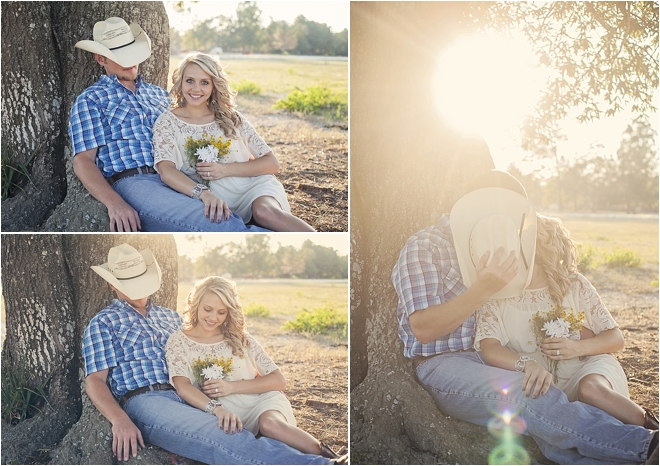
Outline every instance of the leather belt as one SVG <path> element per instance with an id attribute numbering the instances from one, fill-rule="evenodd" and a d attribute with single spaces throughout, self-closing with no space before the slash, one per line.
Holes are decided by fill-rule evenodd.
<path id="1" fill-rule="evenodd" d="M 414 359 L 412 359 L 413 367 L 414 369 L 422 363 L 432 358 L 443 354 L 447 354 L 461 352 L 472 352 L 476 351 L 473 348 L 469 348 L 471 349 L 452 351 L 443 353 L 439 353 L 434 355 L 426 356 L 420 356 Z"/>
<path id="2" fill-rule="evenodd" d="M 120 179 L 125 177 L 132 176 L 139 174 L 157 174 L 156 170 L 152 167 L 146 166 L 141 167 L 133 168 L 125 170 L 121 172 L 116 173 L 107 179 L 112 185 Z"/>
<path id="3" fill-rule="evenodd" d="M 168 383 L 162 384 L 156 384 L 144 387 L 141 387 L 127 392 L 120 398 L 119 403 L 121 407 L 131 398 L 138 395 L 151 391 L 163 391 L 174 390 L 174 387 Z"/>

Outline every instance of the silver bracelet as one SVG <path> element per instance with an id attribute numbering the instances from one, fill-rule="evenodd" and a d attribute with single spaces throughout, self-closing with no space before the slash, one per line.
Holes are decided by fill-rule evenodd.
<path id="1" fill-rule="evenodd" d="M 214 409 L 218 406 L 222 406 L 220 401 L 212 399 L 207 403 L 206 407 L 205 412 L 211 414 L 213 413 Z"/>
<path id="2" fill-rule="evenodd" d="M 518 360 L 515 363 L 514 367 L 517 372 L 523 372 L 525 371 L 526 363 L 529 361 L 533 361 L 537 362 L 535 360 L 527 356 L 520 356 Z"/>

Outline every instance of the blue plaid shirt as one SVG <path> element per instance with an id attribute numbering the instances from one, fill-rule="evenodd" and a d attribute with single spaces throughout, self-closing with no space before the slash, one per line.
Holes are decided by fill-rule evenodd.
<path id="1" fill-rule="evenodd" d="M 424 345 L 416 339 L 412 332 L 409 320 L 410 315 L 416 311 L 447 302 L 467 289 L 463 284 L 452 236 L 448 215 L 443 215 L 437 224 L 417 232 L 407 242 L 401 252 L 391 277 L 399 299 L 397 310 L 399 325 L 398 333 L 404 344 L 404 355 L 409 358 L 415 358 L 419 356 L 429 356 L 446 352 L 465 350 L 472 348 L 475 334 L 475 314 L 471 315 L 464 323 L 451 333 Z"/>
<path id="2" fill-rule="evenodd" d="M 124 300 L 115 299 L 110 305 L 93 317 L 84 332 L 82 353 L 84 358 L 86 375 L 103 370 L 109 369 L 108 377 L 113 395 L 118 398 L 128 391 L 158 383 L 166 383 L 170 380 L 166 364 L 165 348 L 167 340 L 172 333 L 181 329 L 182 317 L 173 310 L 154 305 L 150 300 L 147 306 L 147 317 L 145 318 Z"/>
<path id="3" fill-rule="evenodd" d="M 118 172 L 143 166 L 153 166 L 154 161 L 152 140 L 153 134 L 152 128 L 158 116 L 170 106 L 167 91 L 157 86 L 144 82 L 139 75 L 136 81 L 136 90 L 135 94 L 120 83 L 115 75 L 102 75 L 98 81 L 84 91 L 74 102 L 69 119 L 68 132 L 74 156 L 86 150 L 98 148 L 96 161 L 103 175 L 109 177 Z"/>

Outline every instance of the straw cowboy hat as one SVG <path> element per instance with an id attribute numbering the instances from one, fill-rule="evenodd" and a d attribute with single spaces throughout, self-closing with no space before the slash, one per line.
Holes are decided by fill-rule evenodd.
<path id="1" fill-rule="evenodd" d="M 161 270 L 151 251 L 147 249 L 139 252 L 131 246 L 125 243 L 109 249 L 108 262 L 99 266 L 90 266 L 93 270 L 114 287 L 130 299 L 141 299 L 149 296 L 154 293 L 160 288 L 161 280 Z"/>
<path id="2" fill-rule="evenodd" d="M 504 247 L 505 252 L 502 262 L 513 251 L 517 252 L 518 262 L 517 276 L 501 290 L 491 297 L 496 298 L 504 298 L 518 296 L 531 281 L 536 245 L 536 214 L 531 204 L 526 197 L 509 189 L 498 187 L 488 187 L 475 190 L 462 197 L 454 206 L 450 214 L 450 222 L 459 265 L 464 284 L 469 288 L 477 281 L 476 266 L 486 251 L 490 251 L 489 264 L 498 248 Z"/>
<path id="3" fill-rule="evenodd" d="M 128 68 L 137 65 L 151 56 L 151 40 L 138 24 L 133 23 L 129 26 L 122 18 L 112 17 L 104 21 L 99 21 L 94 25 L 93 34 L 93 40 L 83 40 L 76 43 L 75 47 L 104 56 L 123 67 Z"/>

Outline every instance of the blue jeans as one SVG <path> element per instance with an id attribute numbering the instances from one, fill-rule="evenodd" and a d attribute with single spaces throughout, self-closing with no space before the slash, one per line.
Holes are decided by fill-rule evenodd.
<path id="1" fill-rule="evenodd" d="M 169 391 L 152 391 L 130 398 L 124 406 L 124 410 L 140 430 L 145 441 L 181 456 L 208 464 L 224 465 L 239 464 L 330 464 L 329 460 L 320 456 L 304 454 L 278 441 L 264 437 L 257 439 L 247 430 L 228 435 L 218 427 L 218 419 L 212 414 L 208 414 L 185 403 L 173 389 Z"/>
<path id="2" fill-rule="evenodd" d="M 192 198 L 174 190 L 162 182 L 158 174 L 139 174 L 123 178 L 114 183 L 113 188 L 139 214 L 142 230 L 146 232 L 267 232 L 271 231 L 255 226 L 246 226 L 241 218 L 233 213 L 229 219 L 212 222 L 204 214 L 204 204 L 200 200 Z"/>
<path id="3" fill-rule="evenodd" d="M 559 464 L 639 464 L 646 460 L 653 432 L 642 427 L 624 424 L 599 409 L 580 402 L 569 402 L 565 394 L 554 386 L 544 395 L 537 398 L 526 397 L 521 389 L 523 374 L 486 365 L 476 351 L 438 355 L 423 362 L 416 369 L 418 379 L 444 414 L 472 423 L 485 426 L 492 422 L 496 413 L 517 413 L 523 421 L 521 433 L 532 436 L 545 456 Z"/>

